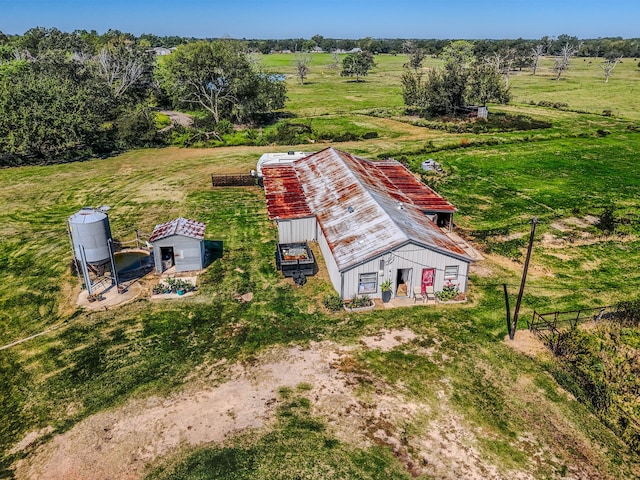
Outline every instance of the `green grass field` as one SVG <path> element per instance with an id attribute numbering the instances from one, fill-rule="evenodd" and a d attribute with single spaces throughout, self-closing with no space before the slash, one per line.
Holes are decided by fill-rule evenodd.
<path id="1" fill-rule="evenodd" d="M 426 339 L 388 351 L 364 350 L 354 354 L 363 399 L 383 383 L 406 399 L 428 402 L 436 413 L 442 384 L 455 411 L 486 438 L 477 448 L 502 472 L 518 468 L 536 478 L 562 478 L 567 469 L 583 464 L 585 478 L 633 478 L 640 470 L 638 458 L 584 404 L 573 400 L 556 384 L 557 368 L 552 361 L 518 354 L 501 342 L 506 334 L 502 285 L 506 283 L 515 302 L 531 217 L 540 218 L 521 318 L 523 328 L 534 310 L 552 311 L 597 306 L 635 298 L 640 280 L 640 175 L 638 171 L 640 96 L 631 93 L 640 86 L 640 69 L 632 58 L 619 65 L 607 86 L 597 65 L 577 58 L 560 81 L 553 81 L 548 59 L 535 77 L 524 71 L 510 77 L 514 103 L 489 109 L 497 115 L 523 115 L 549 124 L 536 130 L 479 133 L 447 131 L 426 127 L 403 115 L 399 80 L 405 56 L 376 56 L 377 67 L 359 84 L 328 69 L 331 55 L 313 55 L 311 74 L 304 86 L 289 76 L 287 110 L 323 130 L 376 131 L 378 138 L 334 146 L 372 159 L 392 156 L 406 161 L 416 170 L 422 160 L 433 157 L 446 170 L 443 176 L 424 176 L 425 180 L 457 206 L 457 230 L 488 256 L 472 277 L 468 303 L 431 309 L 377 310 L 364 315 L 332 314 L 322 307 L 322 298 L 333 290 L 327 281 L 315 276 L 302 290 L 281 279 L 272 262 L 277 235 L 274 225 L 267 219 L 263 193 L 254 188 L 211 189 L 210 173 L 246 172 L 254 166 L 261 153 L 284 147 L 225 147 L 218 149 L 182 149 L 140 150 L 105 159 L 40 167 L 0 169 L 0 266 L 0 345 L 53 328 L 52 332 L 0 352 L 0 478 L 12 476 L 10 465 L 26 453 L 9 454 L 9 449 L 28 432 L 53 427 L 41 442 L 68 430 L 93 413 L 116 407 L 131 398 L 176 391 L 199 366 L 246 362 L 273 346 L 326 341 L 349 344 L 385 328 L 408 327 Z M 65 221 L 85 205 L 109 205 L 113 237 L 129 241 L 137 230 L 148 233 L 154 225 L 181 216 L 207 222 L 207 240 L 223 241 L 224 255 L 202 274 L 199 295 L 181 303 L 154 303 L 141 299 L 117 309 L 88 313 L 75 307 L 79 281 L 68 271 L 71 254 Z M 186 452 L 151 466 L 150 478 L 249 478 L 259 465 L 262 478 L 329 478 L 312 472 L 335 471 L 338 478 L 409 478 L 407 471 L 386 447 L 361 448 L 338 440 L 301 391 L 283 400 L 273 429 L 231 439 L 230 443 Z M 261 60 L 271 70 L 293 75 L 293 55 L 268 55 Z M 593 222 L 612 203 L 618 223 L 615 232 L 601 232 Z M 405 426 L 408 446 L 428 421 L 423 418 Z M 525 438 L 532 438 L 543 459 L 532 462 Z M 237 303 L 233 295 L 254 292 L 252 303 Z M 541 101 L 567 103 L 563 109 L 530 105 Z M 329 146 L 319 143 L 289 146 L 296 149 L 311 150 Z M 626 342 L 637 350 L 637 333 L 630 332 Z M 431 358 L 420 354 L 427 347 L 435 352 Z"/>

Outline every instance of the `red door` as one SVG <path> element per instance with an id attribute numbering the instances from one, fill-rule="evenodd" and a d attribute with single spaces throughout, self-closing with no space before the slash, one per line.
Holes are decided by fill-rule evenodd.
<path id="1" fill-rule="evenodd" d="M 424 296 L 426 293 L 426 286 L 433 286 L 434 282 L 435 272 L 435 268 L 426 268 L 422 270 L 421 292 Z"/>

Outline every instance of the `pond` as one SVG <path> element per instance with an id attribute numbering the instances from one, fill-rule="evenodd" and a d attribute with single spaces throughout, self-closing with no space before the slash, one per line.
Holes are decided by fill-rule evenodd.
<path id="1" fill-rule="evenodd" d="M 126 251 L 116 252 L 115 255 L 116 268 L 119 274 L 128 273 L 151 266 L 152 258 L 148 252 L 135 250 L 131 251 Z"/>

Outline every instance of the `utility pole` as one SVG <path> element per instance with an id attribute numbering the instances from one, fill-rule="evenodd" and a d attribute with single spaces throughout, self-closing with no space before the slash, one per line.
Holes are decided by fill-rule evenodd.
<path id="1" fill-rule="evenodd" d="M 525 285 L 527 273 L 531 255 L 536 226 L 538 222 L 537 217 L 533 217 L 531 221 L 532 224 L 527 252 L 524 267 L 523 274 L 518 295 L 513 318 L 513 322 L 510 329 L 509 334 L 510 339 L 513 340 L 515 336 L 516 327 L 517 327 L 518 316 Z"/>

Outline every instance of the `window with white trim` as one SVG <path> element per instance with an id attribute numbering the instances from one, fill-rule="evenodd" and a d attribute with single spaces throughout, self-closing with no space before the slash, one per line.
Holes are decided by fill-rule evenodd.
<path id="1" fill-rule="evenodd" d="M 458 274 L 459 266 L 446 266 L 444 272 L 444 279 L 447 280 L 455 280 L 458 278 Z"/>
<path id="2" fill-rule="evenodd" d="M 377 285 L 378 273 L 363 273 L 359 275 L 358 295 L 373 293 L 377 293 Z"/>

